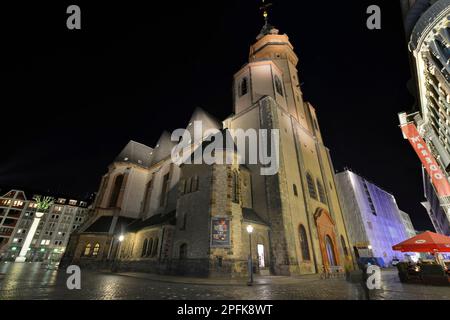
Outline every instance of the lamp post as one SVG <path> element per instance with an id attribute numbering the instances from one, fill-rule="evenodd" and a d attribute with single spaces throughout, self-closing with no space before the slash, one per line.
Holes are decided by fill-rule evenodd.
<path id="1" fill-rule="evenodd" d="M 253 227 L 252 225 L 248 225 L 247 228 L 246 228 L 249 235 L 249 255 L 248 262 L 249 276 L 249 280 L 248 285 L 251 286 L 253 285 L 253 268 L 252 251 L 252 247 L 251 236 L 253 231 Z"/>
<path id="2" fill-rule="evenodd" d="M 124 240 L 124 235 L 122 234 L 120 234 L 118 238 L 117 237 L 119 243 L 118 243 L 115 254 L 114 254 L 112 267 L 112 271 L 115 272 L 117 271 L 117 259 L 120 254 L 121 247 Z"/>

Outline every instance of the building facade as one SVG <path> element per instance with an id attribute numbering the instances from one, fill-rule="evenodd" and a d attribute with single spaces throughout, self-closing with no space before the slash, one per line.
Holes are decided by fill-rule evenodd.
<path id="1" fill-rule="evenodd" d="M 401 217 L 400 211 L 396 203 L 394 196 L 358 175 L 349 170 L 336 174 L 337 183 L 342 205 L 350 242 L 356 257 L 373 257 L 383 259 L 385 265 L 389 265 L 394 258 L 403 258 L 401 253 L 392 250 L 392 246 L 409 238 L 409 235 Z"/>
<path id="2" fill-rule="evenodd" d="M 413 64 L 412 68 L 416 85 L 417 104 L 412 111 L 399 114 L 400 123 L 405 139 L 409 139 L 420 158 L 424 168 L 423 172 L 424 186 L 426 201 L 422 203 L 426 209 L 437 232 L 449 235 L 448 226 L 450 222 L 450 187 L 449 183 L 450 171 L 450 84 L 450 0 L 439 0 L 437 1 L 410 1 L 409 6 L 405 6 L 405 22 Z"/>
<path id="3" fill-rule="evenodd" d="M 399 212 L 402 222 L 405 227 L 407 236 L 410 238 L 411 238 L 417 235 L 417 233 L 413 225 L 410 217 L 409 214 L 401 210 L 399 210 Z"/>
<path id="4" fill-rule="evenodd" d="M 201 109 L 196 109 L 186 129 L 194 133 L 196 123 L 201 123 L 204 131 L 190 140 L 186 148 L 190 150 L 187 157 L 197 164 L 189 164 L 186 158 L 178 164 L 172 160 L 171 152 L 176 144 L 168 133 L 163 133 L 154 149 L 131 140 L 109 167 L 102 180 L 94 206 L 95 214 L 91 221 L 72 237 L 64 258 L 64 264 L 74 263 L 85 266 L 107 265 L 122 269 L 163 273 L 240 276 L 247 274 L 251 240 L 255 271 L 265 274 L 289 275 L 318 273 L 332 266 L 353 266 L 346 230 L 335 185 L 334 172 L 328 148 L 323 143 L 315 110 L 310 103 L 303 100 L 297 69 L 298 59 L 287 36 L 266 23 L 250 49 L 249 62 L 235 74 L 233 83 L 234 113 L 222 122 L 218 121 Z M 251 130 L 279 131 L 279 144 L 278 171 L 272 175 L 261 175 L 266 165 L 248 161 L 251 156 L 247 151 L 240 152 L 235 143 L 225 144 L 220 151 L 215 151 L 216 158 L 231 158 L 230 163 L 222 164 L 196 162 L 198 155 L 194 150 L 206 150 L 212 141 L 229 137 L 234 141 L 233 132 L 242 130 L 251 136 Z M 260 136 L 257 145 L 268 146 Z M 249 235 L 246 228 L 253 225 L 254 231 Z M 214 130 L 214 134 L 208 135 L 207 130 Z"/>
<path id="5" fill-rule="evenodd" d="M 89 215 L 87 202 L 73 199 L 69 199 L 58 197 L 45 215 L 41 219 L 31 242 L 30 247 L 26 256 L 26 261 L 43 261 L 55 263 L 59 262 L 65 250 L 71 233 L 77 230 L 87 219 Z M 3 244 L 0 250 L 0 259 L 3 261 L 15 261 L 27 237 L 36 212 L 36 203 L 32 197 L 27 197 L 26 193 L 20 190 L 11 190 L 0 198 L 0 230 L 4 230 L 0 236 Z"/>

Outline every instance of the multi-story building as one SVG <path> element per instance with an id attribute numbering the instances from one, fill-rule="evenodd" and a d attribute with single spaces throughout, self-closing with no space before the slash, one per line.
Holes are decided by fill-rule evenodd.
<path id="1" fill-rule="evenodd" d="M 54 203 L 49 209 L 47 213 L 42 217 L 32 240 L 26 256 L 26 261 L 47 261 L 58 262 L 64 252 L 71 233 L 77 230 L 89 217 L 88 202 L 72 199 L 57 197 Z M 28 234 L 36 212 L 36 203 L 32 197 L 28 197 L 24 191 L 18 190 L 11 190 L 0 198 L 0 210 L 4 215 L 3 220 L 0 213 L 0 230 L 5 230 L 0 236 L 3 245 L 0 249 L 0 259 L 8 261 L 14 261 L 17 257 Z"/>
<path id="2" fill-rule="evenodd" d="M 272 155 L 278 154 L 277 163 L 279 169 L 271 174 L 261 174 L 269 165 L 250 161 L 250 152 L 237 153 L 233 142 L 217 150 L 215 155 L 220 158 L 225 153 L 234 159 L 246 157 L 247 161 L 209 164 L 197 157 L 197 151 L 187 155 L 201 162 L 194 164 L 172 162 L 171 151 L 175 144 L 168 133 L 163 133 L 154 149 L 131 141 L 109 167 L 102 180 L 94 206 L 95 217 L 73 237 L 66 252 L 64 263 L 100 265 L 110 262 L 119 268 L 165 273 L 218 274 L 238 275 L 246 273 L 251 240 L 254 264 L 260 272 L 285 275 L 318 273 L 332 266 L 341 267 L 352 265 L 352 257 L 334 180 L 334 171 L 328 150 L 323 142 L 315 110 L 310 103 L 304 101 L 297 69 L 298 58 L 288 37 L 266 22 L 255 43 L 250 48 L 249 61 L 233 76 L 234 113 L 221 123 L 200 109 L 195 112 L 186 129 L 191 133 L 197 122 L 201 122 L 204 130 L 185 147 L 205 152 L 213 140 L 225 138 L 240 128 L 250 135 L 254 132 L 278 133 L 279 149 L 272 147 Z M 206 129 L 215 129 L 213 136 L 204 134 Z M 247 234 L 248 225 L 253 225 L 253 233 Z"/>
<path id="3" fill-rule="evenodd" d="M 424 196 L 426 200 L 421 203 L 426 210 L 429 216 L 433 226 L 436 232 L 441 234 L 450 235 L 450 221 L 447 217 L 446 211 L 441 204 L 438 196 L 435 191 L 434 187 L 428 175 L 423 168 L 423 178 Z"/>
<path id="4" fill-rule="evenodd" d="M 356 257 L 373 257 L 383 259 L 385 265 L 389 265 L 395 257 L 400 259 L 403 254 L 393 250 L 392 246 L 409 238 L 409 235 L 403 222 L 394 196 L 360 176 L 349 170 L 336 174 L 336 179 L 350 242 Z"/>
<path id="5" fill-rule="evenodd" d="M 404 138 L 409 140 L 422 162 L 424 177 L 424 185 L 426 200 L 424 204 L 437 231 L 441 233 L 449 234 L 448 227 L 440 228 L 438 221 L 443 220 L 442 225 L 448 226 L 450 218 L 450 83 L 450 0 L 423 1 L 410 1 L 409 6 L 405 6 L 405 22 L 410 49 L 413 59 L 413 71 L 417 89 L 417 104 L 411 112 L 398 114 Z M 436 206 L 437 200 L 442 209 Z"/>
<path id="6" fill-rule="evenodd" d="M 399 212 L 403 225 L 405 226 L 406 232 L 409 238 L 411 238 L 417 235 L 416 231 L 413 225 L 409 214 L 401 210 L 399 210 Z"/>

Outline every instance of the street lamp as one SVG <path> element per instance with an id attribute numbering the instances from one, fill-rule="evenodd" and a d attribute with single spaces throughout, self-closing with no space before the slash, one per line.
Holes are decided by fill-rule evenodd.
<path id="1" fill-rule="evenodd" d="M 118 239 L 120 241 L 118 242 L 123 242 L 124 238 L 123 234 L 122 236 L 121 234 Z"/>
<path id="2" fill-rule="evenodd" d="M 253 269 L 252 252 L 252 248 L 251 235 L 254 229 L 252 225 L 248 225 L 247 228 L 246 228 L 249 235 L 249 255 L 248 262 L 249 276 L 249 280 L 248 284 L 249 286 L 253 285 Z"/>

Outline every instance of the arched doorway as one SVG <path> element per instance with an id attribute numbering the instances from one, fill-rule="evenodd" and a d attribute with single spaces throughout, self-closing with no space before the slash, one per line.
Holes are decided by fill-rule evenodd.
<path id="1" fill-rule="evenodd" d="M 328 261 L 329 265 L 336 266 L 337 264 L 336 258 L 335 255 L 335 248 L 333 242 L 328 234 L 325 238 L 326 240 L 326 249 Z"/>
<path id="2" fill-rule="evenodd" d="M 339 265 L 340 259 L 338 251 L 336 249 L 335 238 L 337 240 L 335 230 L 335 224 L 329 212 L 324 209 L 319 208 L 314 215 L 315 221 L 317 228 L 322 259 L 323 267 L 334 266 Z"/>

